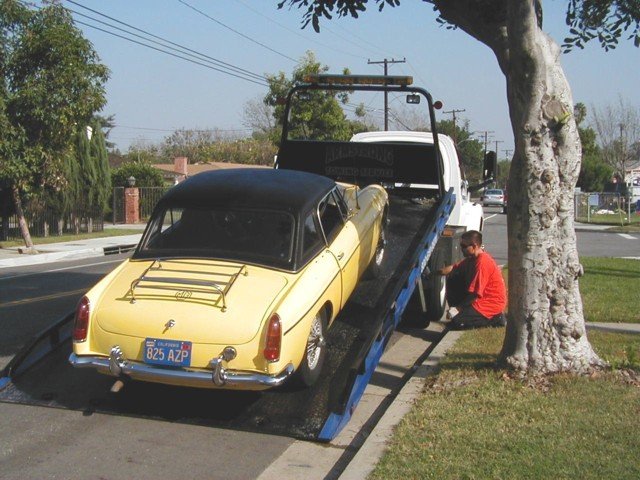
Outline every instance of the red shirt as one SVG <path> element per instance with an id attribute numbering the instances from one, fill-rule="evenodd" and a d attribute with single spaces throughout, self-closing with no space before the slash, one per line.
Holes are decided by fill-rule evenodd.
<path id="1" fill-rule="evenodd" d="M 506 305 L 506 290 L 504 280 L 500 269 L 493 258 L 488 253 L 484 252 L 476 257 L 476 272 L 470 284 L 468 291 L 478 296 L 471 306 L 485 317 L 490 318 L 498 314 L 503 312 Z"/>

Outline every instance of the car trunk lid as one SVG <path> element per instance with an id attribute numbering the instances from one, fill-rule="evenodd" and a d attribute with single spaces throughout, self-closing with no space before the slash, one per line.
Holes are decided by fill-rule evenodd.
<path id="1" fill-rule="evenodd" d="M 191 260 L 162 260 L 138 262 L 130 261 L 104 291 L 94 313 L 94 317 L 100 328 L 108 332 L 143 338 L 158 338 L 190 341 L 196 343 L 233 345 L 246 343 L 256 336 L 265 317 L 270 314 L 275 302 L 283 293 L 288 283 L 286 274 L 259 267 L 220 261 L 195 259 Z"/>

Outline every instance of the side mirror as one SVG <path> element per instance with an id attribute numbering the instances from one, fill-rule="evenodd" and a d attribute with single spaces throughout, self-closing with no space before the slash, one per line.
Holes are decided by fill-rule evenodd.
<path id="1" fill-rule="evenodd" d="M 497 170 L 497 157 L 496 152 L 490 151 L 485 153 L 483 168 L 483 181 L 492 180 L 496 180 Z"/>
<path id="2" fill-rule="evenodd" d="M 406 98 L 406 103 L 409 104 L 420 104 L 421 100 L 420 95 L 418 94 L 408 94 Z"/>

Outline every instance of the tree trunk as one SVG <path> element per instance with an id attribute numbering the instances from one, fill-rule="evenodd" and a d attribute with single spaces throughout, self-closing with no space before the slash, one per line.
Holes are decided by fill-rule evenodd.
<path id="1" fill-rule="evenodd" d="M 587 338 L 578 281 L 583 272 L 578 256 L 574 226 L 573 194 L 580 169 L 581 145 L 573 113 L 573 101 L 570 88 L 559 61 L 560 49 L 539 27 L 533 0 L 512 0 L 507 3 L 508 59 L 502 58 L 501 65 L 506 65 L 507 86 L 511 121 L 515 136 L 515 151 L 508 184 L 509 198 L 508 228 L 509 302 L 509 321 L 500 360 L 518 371 L 533 374 L 560 372 L 585 373 L 603 364 L 592 348 Z"/>
<path id="2" fill-rule="evenodd" d="M 20 196 L 20 193 L 17 186 L 13 185 L 11 188 L 11 192 L 13 201 L 15 208 L 21 234 L 25 242 L 27 253 L 37 253 L 35 249 L 29 232 L 28 225 L 25 219 Z"/>

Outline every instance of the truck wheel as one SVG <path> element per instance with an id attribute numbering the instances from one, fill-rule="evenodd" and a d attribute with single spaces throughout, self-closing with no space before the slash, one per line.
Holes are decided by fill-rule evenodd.
<path id="1" fill-rule="evenodd" d="M 317 313 L 312 322 L 302 361 L 297 373 L 297 380 L 302 386 L 309 387 L 313 385 L 318 379 L 320 375 L 326 354 L 327 347 L 325 338 L 326 324 L 326 316 L 323 309 Z"/>
<path id="2" fill-rule="evenodd" d="M 431 321 L 438 321 L 444 316 L 446 309 L 446 277 L 435 273 L 436 271 L 444 266 L 444 262 L 442 258 L 442 252 L 436 249 L 429 260 L 429 265 L 430 275 L 423 280 L 423 284 L 427 311 L 423 313 L 413 322 L 416 327 L 422 328 L 426 328 L 430 325 Z"/>

